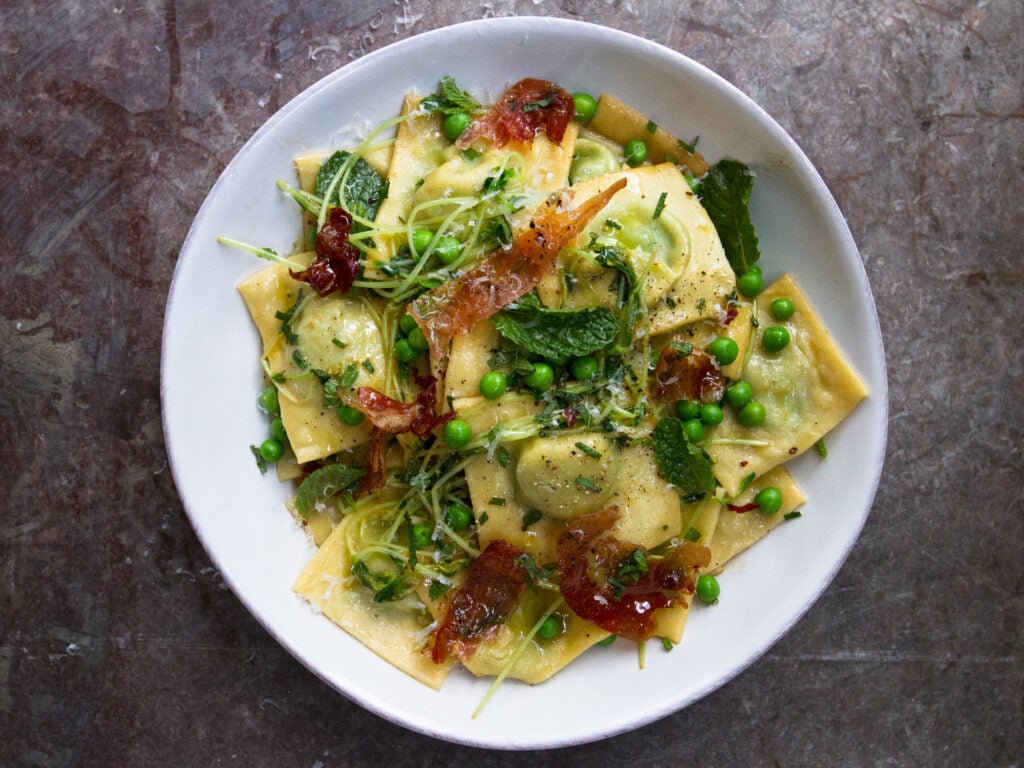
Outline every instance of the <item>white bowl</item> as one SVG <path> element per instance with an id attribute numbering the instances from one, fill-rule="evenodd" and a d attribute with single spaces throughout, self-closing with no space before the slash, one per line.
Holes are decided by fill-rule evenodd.
<path id="1" fill-rule="evenodd" d="M 162 391 L 165 438 L 176 483 L 195 530 L 228 584 L 268 631 L 301 662 L 344 695 L 385 718 L 426 734 L 465 744 L 510 749 L 553 747 L 585 742 L 628 730 L 681 709 L 729 680 L 769 648 L 813 603 L 842 564 L 868 515 L 881 471 L 887 427 L 887 390 L 881 335 L 865 271 L 845 221 L 819 175 L 789 136 L 749 98 L 701 65 L 654 43 L 607 28 L 551 18 L 512 18 L 471 22 L 429 32 L 365 56 L 315 83 L 268 120 L 231 162 L 200 209 L 182 249 L 169 294 L 163 340 Z M 789 465 L 809 498 L 801 520 L 784 526 L 729 565 L 720 579 L 724 595 L 717 606 L 694 608 L 682 643 L 669 654 L 652 645 L 640 671 L 634 646 L 625 642 L 592 650 L 539 688 L 506 681 L 478 719 L 470 717 L 491 682 L 458 670 L 438 693 L 408 678 L 307 606 L 290 588 L 314 550 L 283 507 L 290 488 L 258 473 L 247 446 L 264 438 L 268 424 L 254 404 L 261 382 L 259 337 L 234 286 L 266 264 L 215 241 L 222 234 L 287 253 L 298 234 L 298 209 L 275 189 L 275 179 L 292 179 L 291 157 L 304 151 L 355 145 L 361 131 L 398 112 L 404 91 L 432 92 L 442 74 L 451 74 L 465 87 L 494 96 L 525 75 L 549 79 L 572 91 L 616 94 L 683 139 L 700 135 L 700 149 L 710 161 L 734 156 L 757 173 L 751 207 L 760 240 L 766 283 L 788 271 L 796 276 L 843 350 L 868 384 L 872 394 L 828 437 L 829 459 L 807 454 Z"/>

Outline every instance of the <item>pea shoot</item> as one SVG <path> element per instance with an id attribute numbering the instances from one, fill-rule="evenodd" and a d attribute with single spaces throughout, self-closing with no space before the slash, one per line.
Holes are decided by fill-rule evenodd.
<path id="1" fill-rule="evenodd" d="M 646 143 L 641 140 L 631 140 L 624 145 L 624 157 L 627 164 L 632 167 L 636 167 L 642 165 L 647 158 L 648 151 Z"/>

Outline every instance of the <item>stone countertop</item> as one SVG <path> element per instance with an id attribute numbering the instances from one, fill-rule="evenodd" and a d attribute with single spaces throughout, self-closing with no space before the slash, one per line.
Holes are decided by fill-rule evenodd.
<path id="1" fill-rule="evenodd" d="M 377 0 L 290 4 L 116 3 L 21 0 L 0 5 L 0 146 L 4 183 L 0 191 L 0 463 L 7 468 L 0 478 L 0 764 L 7 766 L 162 765 L 516 765 L 773 766 L 1020 765 L 1024 757 L 1024 577 L 1024 460 L 1020 454 L 1024 424 L 1024 263 L 1024 7 L 1018 2 L 747 1 L 589 0 Z M 387 723 L 333 692 L 278 646 L 223 584 L 190 527 L 168 470 L 160 426 L 159 361 L 163 307 L 177 254 L 195 211 L 233 154 L 277 108 L 328 72 L 388 43 L 449 23 L 494 15 L 546 15 L 594 21 L 648 37 L 704 63 L 750 95 L 789 131 L 819 169 L 847 217 L 873 286 L 886 343 L 891 400 L 887 461 L 874 509 L 852 554 L 824 595 L 796 627 L 737 679 L 681 712 L 624 736 L 567 750 L 513 755 L 452 746 Z"/>

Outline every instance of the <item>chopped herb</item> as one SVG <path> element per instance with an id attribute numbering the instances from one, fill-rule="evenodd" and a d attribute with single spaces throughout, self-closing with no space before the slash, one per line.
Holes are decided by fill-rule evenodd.
<path id="1" fill-rule="evenodd" d="M 437 580 L 435 580 L 430 583 L 428 590 L 428 596 L 431 601 L 435 601 L 441 598 L 449 589 L 449 585 Z"/>
<path id="2" fill-rule="evenodd" d="M 790 520 L 798 518 L 802 516 L 802 513 L 799 511 L 791 511 L 783 516 L 783 520 Z"/>
<path id="3" fill-rule="evenodd" d="M 478 519 L 478 523 L 481 525 L 485 524 L 489 519 L 489 517 L 488 513 L 484 512 Z"/>
<path id="4" fill-rule="evenodd" d="M 262 475 L 267 473 L 267 463 L 260 451 L 258 446 L 254 445 L 249 445 L 250 449 L 256 461 L 258 468 Z"/>
<path id="5" fill-rule="evenodd" d="M 474 161 L 481 157 L 483 153 L 478 150 L 471 148 L 469 148 L 462 151 L 462 154 L 464 158 L 470 161 Z"/>
<path id="6" fill-rule="evenodd" d="M 553 570 L 549 568 L 538 566 L 533 557 L 528 554 L 524 553 L 519 555 L 515 559 L 515 563 L 526 571 L 527 578 L 527 582 L 531 587 L 535 586 L 536 582 L 551 577 Z"/>
<path id="7" fill-rule="evenodd" d="M 688 143 L 681 139 L 677 140 L 679 147 L 683 149 L 690 154 L 694 154 L 696 150 L 696 146 L 699 140 L 699 135 L 693 139 L 693 142 Z"/>
<path id="8" fill-rule="evenodd" d="M 698 312 L 703 312 L 705 308 L 706 304 L 706 299 L 703 297 L 701 297 L 698 302 L 697 306 Z"/>
<path id="9" fill-rule="evenodd" d="M 285 311 L 275 311 L 275 318 L 281 321 L 281 332 L 289 343 L 295 345 L 298 341 L 298 336 L 293 332 L 292 323 L 297 319 L 296 315 L 302 303 L 303 295 L 302 290 L 299 290 L 295 301 L 289 309 Z"/>
<path id="10" fill-rule="evenodd" d="M 622 225 L 613 219 L 606 219 L 604 223 L 606 227 L 612 230 L 622 230 Z"/>
<path id="11" fill-rule="evenodd" d="M 271 380 L 277 383 L 284 383 L 287 379 L 287 375 L 283 371 L 279 371 L 274 373 L 270 376 Z"/>
<path id="12" fill-rule="evenodd" d="M 756 477 L 756 472 L 750 472 L 741 481 L 737 495 L 741 494 L 749 487 L 752 482 Z"/>
<path id="13" fill-rule="evenodd" d="M 549 97 L 541 99 L 523 104 L 523 112 L 528 112 L 540 110 L 548 106 L 552 103 L 552 99 Z"/>
<path id="14" fill-rule="evenodd" d="M 652 220 L 656 220 L 659 218 L 665 207 L 666 202 L 667 194 L 666 192 L 662 192 L 659 197 L 653 215 Z"/>
<path id="15" fill-rule="evenodd" d="M 489 501 L 490 504 L 498 506 L 504 506 L 506 502 L 505 498 L 501 497 L 492 497 Z"/>
<path id="16" fill-rule="evenodd" d="M 370 359 L 365 359 L 362 363 L 363 368 L 370 374 L 375 374 L 375 367 Z"/>
<path id="17" fill-rule="evenodd" d="M 347 348 L 348 344 L 335 337 L 330 341 L 337 347 L 342 349 Z"/>
<path id="18" fill-rule="evenodd" d="M 482 186 L 482 192 L 485 194 L 499 191 L 505 188 L 510 180 L 515 176 L 515 171 L 511 168 L 506 168 L 501 171 L 496 167 L 492 169 L 492 174 L 487 176 Z"/>
<path id="19" fill-rule="evenodd" d="M 305 359 L 301 352 L 297 349 L 294 349 L 292 356 L 293 360 L 298 368 L 302 370 L 306 370 L 309 366 L 308 362 Z"/>
<path id="20" fill-rule="evenodd" d="M 345 368 L 338 382 L 338 387 L 347 388 L 353 386 L 358 377 L 359 373 L 358 366 L 354 363 L 350 363 Z"/>
<path id="21" fill-rule="evenodd" d="M 497 457 L 499 465 L 503 468 L 507 467 L 509 460 L 509 453 L 507 449 L 503 446 L 498 448 Z"/>
<path id="22" fill-rule="evenodd" d="M 675 645 L 672 640 L 666 637 L 662 637 L 661 640 L 663 648 L 666 652 L 671 652 Z"/>
<path id="23" fill-rule="evenodd" d="M 683 342 L 673 339 L 669 341 L 667 346 L 676 352 L 680 358 L 688 357 L 693 351 L 693 345 L 688 342 Z"/>
<path id="24" fill-rule="evenodd" d="M 665 301 L 666 305 L 671 309 L 675 309 L 677 304 L 674 298 L 670 296 L 666 296 Z"/>
<path id="25" fill-rule="evenodd" d="M 701 533 L 697 530 L 691 526 L 686 532 L 683 536 L 684 539 L 691 542 L 698 542 L 701 538 Z"/>
<path id="26" fill-rule="evenodd" d="M 626 588 L 638 583 L 642 576 L 648 573 L 648 564 L 645 551 L 641 548 L 637 548 L 621 560 L 615 573 L 608 578 L 608 584 L 612 587 L 613 595 L 616 600 L 620 599 Z"/>
<path id="27" fill-rule="evenodd" d="M 815 447 L 817 451 L 822 458 L 826 458 L 828 454 L 828 450 L 823 437 L 816 442 Z"/>
<path id="28" fill-rule="evenodd" d="M 592 480 L 584 476 L 580 475 L 575 478 L 576 485 L 583 489 L 596 492 L 596 491 L 600 491 L 600 486 Z"/>
<path id="29" fill-rule="evenodd" d="M 658 127 L 656 123 L 652 120 L 648 120 L 646 127 L 647 132 L 652 135 L 656 133 Z"/>
<path id="30" fill-rule="evenodd" d="M 575 446 L 588 456 L 594 459 L 599 459 L 603 456 L 601 453 L 590 446 L 582 442 L 576 442 Z"/>
<path id="31" fill-rule="evenodd" d="M 529 509 L 523 513 L 522 520 L 522 530 L 526 530 L 531 526 L 537 522 L 540 521 L 543 516 L 541 512 L 535 509 Z"/>
<path id="32" fill-rule="evenodd" d="M 381 603 L 392 601 L 400 597 L 406 586 L 405 581 L 400 575 L 390 571 L 379 573 L 372 572 L 362 560 L 354 560 L 351 567 L 352 574 L 356 576 L 363 585 L 374 592 L 373 602 Z"/>

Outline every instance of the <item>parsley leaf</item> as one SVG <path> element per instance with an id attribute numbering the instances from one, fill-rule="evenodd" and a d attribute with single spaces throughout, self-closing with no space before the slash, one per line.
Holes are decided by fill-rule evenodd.
<path id="1" fill-rule="evenodd" d="M 727 258 L 736 274 L 745 274 L 759 259 L 758 241 L 749 213 L 749 202 L 753 184 L 753 177 L 746 165 L 736 160 L 724 159 L 713 166 L 701 183 L 698 194 L 722 241 Z"/>
<path id="2" fill-rule="evenodd" d="M 582 356 L 605 347 L 614 341 L 619 328 L 618 322 L 611 311 L 603 307 L 592 307 L 579 310 L 551 310 L 542 308 L 534 296 L 528 295 L 509 305 L 493 317 L 494 326 L 507 339 L 526 348 L 530 352 L 549 359 L 554 358 Z"/>
<path id="3" fill-rule="evenodd" d="M 261 474 L 266 474 L 267 470 L 267 463 L 256 445 L 249 445 L 250 449 L 256 461 L 258 469 L 260 470 Z"/>
<path id="4" fill-rule="evenodd" d="M 613 595 L 616 600 L 620 599 L 623 593 L 628 586 L 637 584 L 641 577 L 647 574 L 649 569 L 645 550 L 637 548 L 621 560 L 615 573 L 608 578 L 608 584 L 612 587 Z"/>
<path id="5" fill-rule="evenodd" d="M 652 437 L 656 460 L 661 474 L 680 490 L 686 496 L 694 494 L 709 494 L 714 492 L 715 480 L 712 470 L 712 459 L 699 447 L 688 441 L 683 432 L 682 422 L 678 419 L 671 417 L 660 419 L 652 433 Z"/>
<path id="6" fill-rule="evenodd" d="M 328 498 L 349 488 L 366 473 L 363 469 L 352 467 L 342 464 L 331 464 L 316 470 L 303 480 L 299 487 L 295 502 L 296 510 L 302 518 L 307 518 L 310 513 L 317 505 Z"/>

